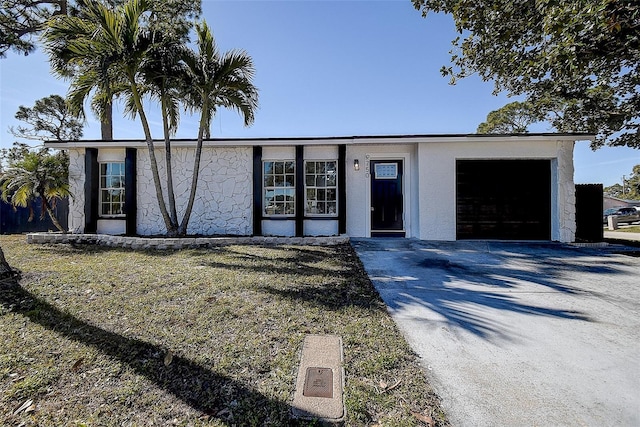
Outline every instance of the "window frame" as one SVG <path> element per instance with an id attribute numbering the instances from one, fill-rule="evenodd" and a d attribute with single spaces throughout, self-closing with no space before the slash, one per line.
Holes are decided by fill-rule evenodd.
<path id="1" fill-rule="evenodd" d="M 125 162 L 123 161 L 105 161 L 103 162 L 99 162 L 98 203 L 99 207 L 98 212 L 98 218 L 105 219 L 118 219 L 126 217 L 125 208 L 126 181 Z M 104 201 L 104 191 L 116 191 L 120 192 L 120 201 L 115 202 L 112 200 Z M 116 187 L 112 186 L 103 186 L 103 177 L 105 182 L 108 180 L 108 177 L 119 177 L 121 185 Z M 110 213 L 104 214 L 103 209 L 106 203 L 108 203 L 110 207 L 109 211 L 113 212 L 113 207 L 119 205 L 121 213 Z M 118 164 L 120 173 L 117 174 L 109 173 L 109 165 L 113 165 Z M 106 170 L 103 174 L 103 166 L 106 166 Z"/>
<path id="2" fill-rule="evenodd" d="M 267 159 L 262 161 L 262 216 L 268 218 L 294 218 L 296 215 L 296 161 L 293 159 Z M 268 213 L 267 194 L 268 191 L 274 191 L 274 200 L 278 195 L 278 191 L 282 191 L 282 195 L 286 197 L 290 196 L 293 200 L 284 200 L 278 203 L 283 204 L 285 213 Z M 266 173 L 266 167 L 267 163 L 272 163 L 272 173 Z M 277 173 L 276 171 L 278 163 L 282 164 L 282 173 Z M 276 177 L 281 177 L 283 185 L 276 185 Z M 288 176 L 293 180 L 293 186 L 286 185 Z M 273 177 L 273 185 L 267 185 L 268 177 Z M 292 171 L 287 173 L 287 164 L 292 165 Z M 293 209 L 290 213 L 286 213 L 287 205 Z"/>
<path id="3" fill-rule="evenodd" d="M 333 218 L 338 218 L 340 206 L 339 205 L 339 186 L 338 167 L 339 159 L 309 159 L 304 161 L 304 211 L 305 217 L 316 218 L 316 217 Z M 325 198 L 322 200 L 315 200 L 326 204 L 328 203 L 335 203 L 335 211 L 332 213 L 314 213 L 309 211 L 308 189 L 317 190 L 325 190 Z M 330 174 L 326 172 L 327 163 L 333 163 L 335 172 L 334 175 L 334 185 L 327 185 L 327 178 Z M 326 171 L 321 174 L 317 172 L 317 163 L 324 163 Z M 325 179 L 325 186 L 317 186 L 318 177 L 324 175 Z M 307 172 L 307 165 L 310 163 L 315 163 L 314 168 L 314 172 L 310 173 Z M 316 185 L 307 185 L 309 175 L 315 177 L 314 181 Z M 334 197 L 332 200 L 327 198 L 326 195 L 329 190 L 334 190 Z M 326 205 L 325 206 L 325 211 L 329 211 Z"/>

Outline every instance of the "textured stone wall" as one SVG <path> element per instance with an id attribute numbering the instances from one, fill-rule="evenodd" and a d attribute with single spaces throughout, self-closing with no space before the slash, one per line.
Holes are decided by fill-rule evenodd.
<path id="1" fill-rule="evenodd" d="M 70 232 L 77 233 L 83 233 L 85 225 L 85 195 L 84 191 L 85 179 L 85 149 L 68 149 L 70 163 L 69 166 L 69 182 L 71 195 L 69 203 L 68 227 Z"/>
<path id="2" fill-rule="evenodd" d="M 188 234 L 211 235 L 252 235 L 252 147 L 205 147 L 202 154 L 197 192 L 187 232 Z M 157 201 L 149 160 L 149 152 L 145 149 L 140 149 L 137 156 L 137 178 L 138 204 L 137 233 L 141 235 L 153 235 L 164 234 L 166 230 Z M 172 150 L 174 186 L 179 219 L 183 216 L 188 200 L 192 175 L 195 148 L 178 148 Z M 163 149 L 155 149 L 166 202 L 167 198 L 165 163 Z"/>
<path id="3" fill-rule="evenodd" d="M 558 183 L 558 215 L 559 227 L 557 236 L 552 236 L 552 239 L 562 242 L 571 242 L 575 241 L 576 223 L 575 217 L 576 213 L 575 205 L 576 203 L 575 192 L 573 155 L 574 142 L 558 141 L 557 165 Z"/>

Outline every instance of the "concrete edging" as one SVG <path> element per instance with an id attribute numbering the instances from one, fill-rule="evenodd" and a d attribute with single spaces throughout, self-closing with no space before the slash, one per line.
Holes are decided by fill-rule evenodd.
<path id="1" fill-rule="evenodd" d="M 216 237 L 194 237 L 178 238 L 118 236 L 99 234 L 73 234 L 51 233 L 30 233 L 26 235 L 28 244 L 66 244 L 70 243 L 83 244 L 93 244 L 112 247 L 118 247 L 134 249 L 152 249 L 163 250 L 170 249 L 203 248 L 240 244 L 269 245 L 294 245 L 329 246 L 348 243 L 350 237 L 346 235 L 315 237 L 286 237 L 264 236 Z"/>

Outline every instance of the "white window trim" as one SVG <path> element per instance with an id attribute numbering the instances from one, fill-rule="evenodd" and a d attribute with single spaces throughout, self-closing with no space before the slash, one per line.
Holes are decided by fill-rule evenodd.
<path id="1" fill-rule="evenodd" d="M 121 204 L 123 213 L 119 214 L 102 214 L 103 200 L 103 190 L 116 189 L 123 189 L 123 199 L 126 193 L 126 187 L 117 188 L 115 187 L 110 187 L 102 188 L 102 179 L 104 175 L 102 173 L 102 165 L 107 164 L 111 164 L 116 163 L 121 164 L 124 169 L 124 161 L 104 161 L 99 163 L 99 176 L 98 189 L 99 193 L 98 202 L 99 203 L 98 216 L 99 219 L 121 219 L 126 218 L 126 214 L 124 212 L 124 207 L 125 201 L 122 199 Z M 124 173 L 122 176 L 125 177 Z"/>
<path id="2" fill-rule="evenodd" d="M 262 216 L 266 218 L 294 218 L 296 215 L 296 204 L 295 200 L 296 194 L 296 185 L 298 185 L 295 179 L 296 173 L 295 169 L 296 167 L 296 163 L 295 159 L 263 159 L 262 164 Z M 264 174 L 265 163 L 269 162 L 278 162 L 283 163 L 290 162 L 294 164 L 294 187 L 285 187 L 265 186 L 265 172 Z M 293 212 L 292 214 L 269 214 L 265 211 L 267 207 L 266 192 L 269 189 L 292 189 L 294 193 Z"/>
<path id="3" fill-rule="evenodd" d="M 304 213 L 305 217 L 311 218 L 315 217 L 330 218 L 337 218 L 340 207 L 339 204 L 339 186 L 338 167 L 339 159 L 306 159 L 303 166 L 304 168 Z M 324 189 L 335 189 L 336 195 L 335 203 L 336 205 L 336 209 L 335 213 L 322 214 L 312 213 L 307 212 L 307 188 Z M 329 162 L 334 162 L 336 166 L 336 181 L 335 186 L 327 186 L 323 187 L 311 186 L 307 186 L 306 181 L 307 172 L 306 171 L 306 167 L 308 162 L 315 162 L 313 163 L 322 162 L 326 163 Z"/>

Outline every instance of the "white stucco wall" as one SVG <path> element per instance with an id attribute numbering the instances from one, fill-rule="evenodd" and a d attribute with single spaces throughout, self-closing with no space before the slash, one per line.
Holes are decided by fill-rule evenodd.
<path id="1" fill-rule="evenodd" d="M 404 198 L 403 221 L 407 237 L 417 237 L 417 205 L 415 201 L 418 192 L 417 183 L 417 170 L 415 166 L 415 156 L 416 148 L 415 144 L 389 145 L 352 145 L 347 147 L 346 154 L 347 208 L 347 235 L 354 237 L 370 237 L 371 212 L 369 160 L 394 159 L 404 160 L 404 171 L 403 184 Z M 359 160 L 360 168 L 357 172 L 353 166 L 355 158 Z"/>
<path id="2" fill-rule="evenodd" d="M 552 159 L 552 227 L 551 234 L 552 240 L 567 242 L 573 241 L 575 234 L 575 193 L 573 179 L 573 141 L 538 141 L 531 143 L 522 140 L 496 142 L 486 141 L 452 142 L 431 142 L 418 144 L 419 190 L 418 204 L 419 214 L 419 238 L 425 240 L 440 240 L 451 241 L 456 239 L 456 159 Z"/>
<path id="3" fill-rule="evenodd" d="M 187 234 L 218 235 L 251 235 L 252 228 L 252 147 L 204 147 L 202 153 L 198 186 L 195 201 L 187 230 Z M 139 149 L 137 155 L 137 201 L 138 205 L 137 232 L 142 235 L 164 234 L 166 230 L 157 201 L 149 159 L 149 152 L 145 149 Z M 195 152 L 194 148 L 174 148 L 172 152 L 174 185 L 178 218 L 182 218 L 189 196 Z M 166 202 L 166 172 L 163 149 L 157 149 L 156 153 L 161 179 L 164 185 L 164 196 Z"/>
<path id="4" fill-rule="evenodd" d="M 369 143 L 358 141 L 331 142 L 326 145 L 312 144 L 304 146 L 304 159 L 331 160 L 338 158 L 338 144 L 346 143 L 346 197 L 347 235 L 355 237 L 368 237 L 370 233 L 370 187 L 369 160 L 403 159 L 404 224 L 406 236 L 428 240 L 456 240 L 456 159 L 547 159 L 551 161 L 552 241 L 573 242 L 575 234 L 575 189 L 573 179 L 573 141 L 566 139 L 550 139 L 546 136 L 534 138 L 522 137 L 504 137 L 493 140 L 486 138 L 460 138 L 443 136 L 442 140 L 432 137 L 414 138 L 409 142 L 395 140 L 387 144 L 383 138 Z M 197 195 L 188 230 L 188 234 L 217 235 L 251 235 L 253 231 L 253 146 L 220 145 L 204 147 Z M 139 148 L 137 156 L 137 190 L 138 194 L 137 233 L 144 235 L 165 234 L 165 227 L 158 207 L 146 148 Z M 70 147 L 70 186 L 74 196 L 70 202 L 69 229 L 74 232 L 84 232 L 85 147 Z M 188 197 L 193 164 L 194 148 L 185 146 L 173 147 L 174 182 L 179 218 L 183 215 Z M 263 219 L 262 226 L 264 235 L 295 236 L 295 218 L 280 218 L 276 220 Z M 307 218 L 304 222 L 304 235 L 329 235 L 338 233 L 338 219 L 314 220 Z M 284 145 L 263 145 L 263 160 L 295 160 L 295 146 Z M 124 148 L 116 148 L 99 147 L 99 161 L 124 160 Z M 124 231 L 124 224 L 107 223 L 101 220 L 97 223 L 100 231 L 118 234 Z M 162 183 L 166 183 L 162 148 L 158 145 L 157 154 Z M 359 160 L 360 168 L 357 172 L 353 166 L 355 158 Z"/>
<path id="5" fill-rule="evenodd" d="M 85 195 L 84 189 L 85 181 L 85 148 L 68 149 L 69 159 L 69 179 L 70 191 L 72 195 L 69 200 L 68 228 L 70 232 L 77 233 L 83 233 L 85 225 L 85 213 L 84 215 Z"/>

